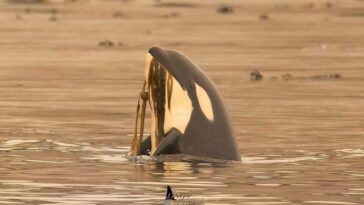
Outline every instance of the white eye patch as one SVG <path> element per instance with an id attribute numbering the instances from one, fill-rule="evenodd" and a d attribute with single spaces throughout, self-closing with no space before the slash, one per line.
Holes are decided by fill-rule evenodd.
<path id="1" fill-rule="evenodd" d="M 211 101 L 208 95 L 204 89 L 197 84 L 195 84 L 196 88 L 196 93 L 200 106 L 201 109 L 206 118 L 212 121 L 214 120 L 214 116 L 212 106 Z"/>
<path id="2" fill-rule="evenodd" d="M 164 131 L 167 132 L 172 128 L 176 128 L 182 133 L 184 133 L 192 114 L 192 103 L 188 95 L 187 91 L 182 89 L 182 88 L 178 82 L 174 77 L 173 80 L 173 86 L 171 94 L 170 109 L 168 109 L 168 100 L 166 100 L 165 109 L 165 116 Z M 168 99 L 168 96 L 166 96 L 166 99 Z M 167 86 L 167 82 L 166 85 Z M 167 91 L 167 87 L 166 88 Z"/>

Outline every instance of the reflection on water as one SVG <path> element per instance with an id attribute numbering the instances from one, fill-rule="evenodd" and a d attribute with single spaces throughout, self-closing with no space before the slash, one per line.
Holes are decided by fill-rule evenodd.
<path id="1" fill-rule="evenodd" d="M 340 152 L 342 153 L 340 154 L 339 155 L 345 158 L 351 158 L 364 157 L 364 149 L 356 148 L 358 149 L 340 149 L 335 151 Z"/>
<path id="2" fill-rule="evenodd" d="M 272 159 L 267 159 L 264 157 L 252 157 L 248 158 L 248 157 L 242 159 L 243 163 L 285 163 L 296 162 L 306 160 L 318 160 L 322 158 L 316 157 L 311 157 L 307 156 L 305 157 L 298 157 L 290 158 Z"/>
<path id="3" fill-rule="evenodd" d="M 292 189 L 303 193 L 308 189 L 317 189 L 315 193 L 318 199 L 326 198 L 331 200 L 301 200 L 305 204 L 360 204 L 360 203 L 335 200 L 336 199 L 348 198 L 361 200 L 364 195 L 364 188 L 357 180 L 363 180 L 364 172 L 359 170 L 341 172 L 339 168 L 335 168 L 330 165 L 333 161 L 339 160 L 345 168 L 345 159 L 362 159 L 363 149 L 347 149 L 333 150 L 326 153 L 317 153 L 309 151 L 299 150 L 293 153 L 272 153 L 261 156 L 242 156 L 242 163 L 230 162 L 211 162 L 191 156 L 164 156 L 163 160 L 140 155 L 138 159 L 128 156 L 129 147 L 117 147 L 95 146 L 88 143 L 67 143 L 48 139 L 44 140 L 18 139 L 0 142 L 0 149 L 6 149 L 6 156 L 7 162 L 0 170 L 7 175 L 10 179 L 0 181 L 0 203 L 5 204 L 9 203 L 20 204 L 36 203 L 47 204 L 73 204 L 128 203 L 160 204 L 164 198 L 165 188 L 168 184 L 173 187 L 175 192 L 182 194 L 188 194 L 190 200 L 202 201 L 208 204 L 272 204 L 295 204 L 295 200 L 286 195 L 278 193 L 285 191 L 290 194 Z M 327 164 L 330 173 L 327 178 L 316 178 L 321 173 L 316 171 L 316 164 Z M 338 190 L 336 196 L 324 196 L 328 187 Z M 35 154 L 40 150 L 53 153 L 50 157 L 44 156 L 40 158 Z M 343 178 L 352 182 L 343 189 L 337 185 L 344 182 Z M 85 170 L 93 170 L 94 173 L 84 173 Z M 30 180 L 17 180 L 21 178 Z M 266 192 L 272 189 L 276 191 Z"/>

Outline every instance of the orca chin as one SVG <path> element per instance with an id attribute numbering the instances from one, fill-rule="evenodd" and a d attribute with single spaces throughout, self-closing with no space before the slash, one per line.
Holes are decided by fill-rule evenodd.
<path id="1" fill-rule="evenodd" d="M 140 155 L 185 154 L 204 157 L 220 159 L 241 161 L 241 157 L 239 152 L 230 121 L 221 97 L 211 79 L 191 60 L 183 54 L 177 51 L 153 47 L 147 53 L 144 84 L 138 102 L 134 133 L 131 149 L 131 155 Z M 145 113 L 148 106 L 151 111 L 151 129 L 150 134 L 143 142 L 144 123 Z M 138 124 L 140 123 L 139 132 L 138 136 Z"/>

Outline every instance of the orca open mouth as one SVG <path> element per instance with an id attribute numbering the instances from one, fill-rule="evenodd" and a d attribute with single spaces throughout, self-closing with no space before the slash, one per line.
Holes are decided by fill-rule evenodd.
<path id="1" fill-rule="evenodd" d="M 152 126 L 151 133 L 151 146 L 150 150 L 151 156 L 165 136 L 164 124 L 165 122 L 165 115 L 166 109 L 170 109 L 171 103 L 172 92 L 173 84 L 173 78 L 171 74 L 157 61 L 148 54 L 147 53 L 146 72 L 146 78 L 144 82 L 143 88 L 138 100 L 134 134 L 134 137 L 131 148 L 131 153 L 134 155 L 140 155 L 140 146 L 141 146 L 144 129 L 145 111 L 148 100 L 151 111 L 151 122 Z M 140 106 L 140 99 L 143 101 L 141 111 L 140 118 L 140 124 L 139 137 L 138 134 L 138 129 Z"/>
<path id="2" fill-rule="evenodd" d="M 148 82 L 147 81 L 149 96 L 149 102 L 152 114 L 151 115 L 152 130 L 151 131 L 152 142 L 151 153 L 153 153 L 158 145 L 165 135 L 164 130 L 165 112 L 166 90 L 166 80 L 168 72 L 153 58 L 150 63 L 149 69 Z"/>

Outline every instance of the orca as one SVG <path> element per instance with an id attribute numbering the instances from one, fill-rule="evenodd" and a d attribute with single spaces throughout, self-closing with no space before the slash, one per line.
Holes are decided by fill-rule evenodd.
<path id="1" fill-rule="evenodd" d="M 199 66 L 186 56 L 180 52 L 173 50 L 156 47 L 152 47 L 147 54 L 146 60 L 145 77 L 142 91 L 139 98 L 143 101 L 141 116 L 141 124 L 139 137 L 137 134 L 137 129 L 140 106 L 138 102 L 137 115 L 135 124 L 134 137 L 131 149 L 132 155 L 146 155 L 183 154 L 195 156 L 226 160 L 241 161 L 241 157 L 233 131 L 230 120 L 223 102 L 222 98 L 219 94 L 216 87 L 212 81 Z M 142 142 L 144 125 L 145 111 L 147 105 L 149 105 L 151 112 L 151 134 Z"/>

